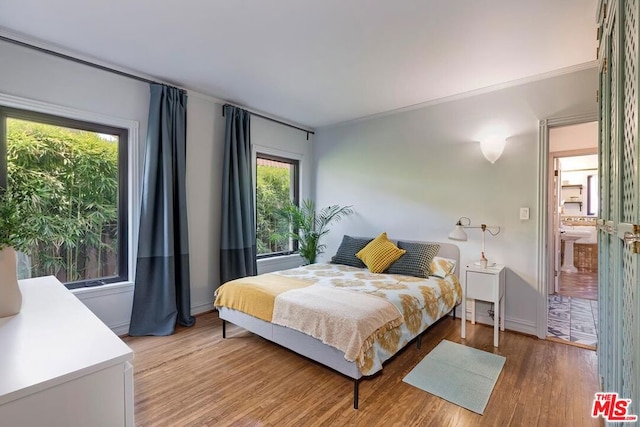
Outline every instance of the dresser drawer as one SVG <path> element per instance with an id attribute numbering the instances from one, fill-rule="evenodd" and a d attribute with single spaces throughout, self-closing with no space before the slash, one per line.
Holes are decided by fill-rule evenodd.
<path id="1" fill-rule="evenodd" d="M 484 301 L 492 301 L 494 298 L 494 294 L 496 286 L 497 276 L 492 274 L 488 274 L 476 272 L 468 271 L 466 278 L 467 282 L 466 284 L 467 298 L 483 300 Z"/>

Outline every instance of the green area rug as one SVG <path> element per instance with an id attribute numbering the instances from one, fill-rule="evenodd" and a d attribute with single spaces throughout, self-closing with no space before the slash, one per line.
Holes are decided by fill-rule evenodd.
<path id="1" fill-rule="evenodd" d="M 448 341 L 444 339 L 402 380 L 406 383 L 440 397 L 450 402 L 479 414 L 483 413 L 506 359 L 502 356 L 493 354 L 470 347 Z"/>

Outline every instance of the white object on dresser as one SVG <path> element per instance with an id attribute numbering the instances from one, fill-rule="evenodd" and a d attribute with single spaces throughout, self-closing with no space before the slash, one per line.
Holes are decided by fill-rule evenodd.
<path id="1" fill-rule="evenodd" d="M 461 331 L 461 338 L 465 338 L 466 334 L 466 302 L 467 298 L 472 299 L 471 314 L 472 324 L 475 324 L 475 300 L 489 301 L 494 303 L 494 346 L 498 348 L 499 338 L 498 326 L 504 332 L 505 300 L 505 291 L 506 273 L 505 266 L 497 264 L 491 267 L 485 268 L 473 265 L 467 265 L 465 271 L 465 279 L 463 289 Z"/>
<path id="2" fill-rule="evenodd" d="M 134 426 L 132 350 L 105 325 L 80 301 L 53 276 L 18 281 L 24 298 L 21 312 L 15 316 L 0 319 L 0 424 L 10 426 L 44 426 L 51 427 L 90 426 L 95 427 Z"/>

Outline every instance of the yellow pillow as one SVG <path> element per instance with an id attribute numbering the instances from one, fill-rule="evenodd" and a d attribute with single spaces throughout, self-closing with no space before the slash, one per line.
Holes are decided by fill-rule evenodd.
<path id="1" fill-rule="evenodd" d="M 356 253 L 356 257 L 363 261 L 372 273 L 381 273 L 384 271 L 393 263 L 406 253 L 406 250 L 400 249 L 392 242 L 388 238 L 386 232 L 384 232 L 367 244 L 363 249 Z"/>

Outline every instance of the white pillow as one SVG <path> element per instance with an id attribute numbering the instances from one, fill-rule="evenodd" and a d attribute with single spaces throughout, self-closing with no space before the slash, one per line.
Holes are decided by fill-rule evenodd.
<path id="1" fill-rule="evenodd" d="M 452 274 L 455 270 L 456 260 L 435 256 L 431 262 L 430 271 L 430 275 L 440 278 L 445 278 L 448 274 Z"/>

